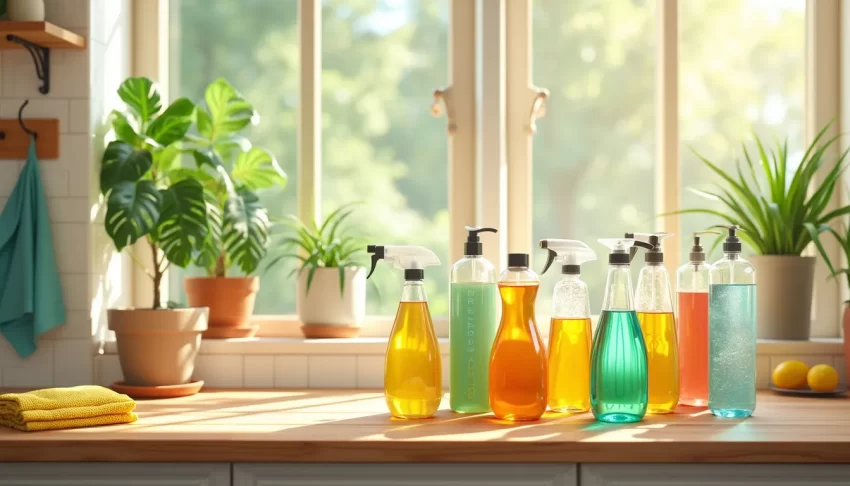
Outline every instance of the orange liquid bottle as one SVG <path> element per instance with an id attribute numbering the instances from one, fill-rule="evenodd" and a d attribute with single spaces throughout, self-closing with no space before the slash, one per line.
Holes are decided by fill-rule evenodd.
<path id="1" fill-rule="evenodd" d="M 700 233 L 717 233 L 710 231 L 695 233 L 693 237 L 693 244 L 689 257 L 689 261 L 677 269 L 678 319 L 680 394 L 680 403 L 690 406 L 708 406 L 709 372 L 709 297 L 710 272 L 715 267 L 705 262 L 706 256 L 700 242 Z"/>
<path id="2" fill-rule="evenodd" d="M 534 306 L 539 286 L 539 279 L 535 273 L 528 269 L 528 254 L 509 254 L 509 268 L 503 273 L 498 285 L 502 301 L 502 318 L 492 350 L 489 374 L 489 400 L 491 408 L 497 418 L 516 421 L 538 420 L 546 410 L 547 398 L 547 359 L 544 344 L 536 324 Z"/>

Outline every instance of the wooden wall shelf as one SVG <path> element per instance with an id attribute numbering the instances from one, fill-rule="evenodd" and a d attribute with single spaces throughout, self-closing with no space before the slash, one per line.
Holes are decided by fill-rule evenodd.
<path id="1" fill-rule="evenodd" d="M 38 90 L 43 94 L 48 94 L 50 89 L 50 55 L 51 49 L 84 49 L 87 41 L 82 36 L 66 30 L 48 22 L 14 22 L 6 21 L 0 23 L 0 49 L 13 49 L 26 48 L 31 55 L 35 66 L 37 77 L 43 83 Z"/>

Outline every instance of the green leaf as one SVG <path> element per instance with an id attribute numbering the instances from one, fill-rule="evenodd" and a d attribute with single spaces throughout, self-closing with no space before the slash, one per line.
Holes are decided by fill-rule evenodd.
<path id="1" fill-rule="evenodd" d="M 826 231 L 825 225 L 818 227 L 810 223 L 805 223 L 804 225 L 821 256 L 829 269 L 831 274 L 835 275 L 836 272 L 829 256 L 822 244 L 819 236 L 821 232 Z"/>
<path id="2" fill-rule="evenodd" d="M 255 114 L 253 106 L 249 103 L 224 79 L 220 78 L 208 86 L 205 95 L 205 100 L 211 116 L 212 122 L 211 133 L 208 138 L 214 139 L 219 136 L 238 132 L 251 124 Z"/>
<path id="3" fill-rule="evenodd" d="M 138 181 L 152 167 L 152 154 L 146 150 L 135 150 L 133 146 L 123 141 L 113 141 L 108 144 L 103 154 L 100 175 L 100 185 L 101 191 L 104 195 L 118 184 L 122 182 L 129 182 Z"/>
<path id="4" fill-rule="evenodd" d="M 341 265 L 338 268 L 339 272 L 340 288 L 340 297 L 344 296 L 345 282 L 345 271 L 346 267 Z"/>
<path id="5" fill-rule="evenodd" d="M 213 132 L 213 124 L 212 117 L 208 111 L 204 108 L 198 107 L 196 111 L 196 122 L 198 131 L 204 138 L 208 140 L 212 138 Z"/>
<path id="6" fill-rule="evenodd" d="M 161 191 L 162 208 L 157 229 L 157 241 L 170 262 L 183 268 L 191 263 L 193 252 L 200 247 L 208 232 L 207 219 L 207 209 L 204 198 L 204 190 L 198 181 L 190 179 L 185 179 Z"/>
<path id="7" fill-rule="evenodd" d="M 180 158 L 181 152 L 175 145 L 170 145 L 168 146 L 153 152 L 153 163 L 152 165 L 153 171 L 162 174 L 167 174 L 170 180 L 178 180 L 173 178 L 172 173 L 174 171 L 181 170 Z"/>
<path id="8" fill-rule="evenodd" d="M 110 116 L 113 129 L 114 130 L 118 140 L 126 142 L 135 147 L 142 140 L 125 115 L 114 109 Z"/>
<path id="9" fill-rule="evenodd" d="M 161 103 L 160 94 L 155 84 L 149 78 L 141 77 L 131 77 L 124 81 L 118 89 L 118 95 L 139 118 L 143 125 L 150 121 L 152 117 L 161 110 Z"/>
<path id="10" fill-rule="evenodd" d="M 135 182 L 129 181 L 121 181 L 113 186 L 107 200 L 107 211 L 105 221 L 106 231 L 115 244 L 117 251 L 122 250 L 125 246 L 135 243 L 139 238 L 149 233 L 156 225 L 160 217 L 161 205 L 161 196 L 154 183 L 148 179 Z"/>
<path id="11" fill-rule="evenodd" d="M 249 274 L 253 273 L 266 253 L 269 240 L 269 229 L 270 225 L 266 209 L 254 193 L 246 189 L 242 189 L 229 197 L 225 206 L 224 217 L 224 232 L 223 241 L 225 249 L 235 263 L 244 273 Z"/>
<path id="12" fill-rule="evenodd" d="M 215 276 L 216 268 L 216 260 L 221 255 L 222 249 L 222 241 L 223 221 L 221 211 L 213 199 L 205 192 L 205 205 L 207 213 L 208 229 L 207 234 L 202 243 L 199 251 L 196 257 L 196 264 L 205 269 L 209 276 Z"/>
<path id="13" fill-rule="evenodd" d="M 285 187 L 287 180 L 287 176 L 280 167 L 272 154 L 264 149 L 256 147 L 247 152 L 241 152 L 237 157 L 234 163 L 231 173 L 231 178 L 238 184 L 240 184 L 253 191 L 261 189 L 265 189 L 274 186 Z"/>
<path id="14" fill-rule="evenodd" d="M 188 98 L 180 98 L 175 101 L 161 114 L 150 124 L 146 132 L 147 136 L 156 141 L 160 146 L 167 146 L 183 139 L 192 124 L 192 115 L 195 109 L 194 105 Z"/>

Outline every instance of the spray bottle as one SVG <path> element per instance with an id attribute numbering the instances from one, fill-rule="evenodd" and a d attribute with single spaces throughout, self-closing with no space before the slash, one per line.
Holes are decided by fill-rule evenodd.
<path id="1" fill-rule="evenodd" d="M 501 274 L 498 286 L 502 301 L 502 314 L 500 326 L 492 349 L 489 374 L 489 398 L 491 409 L 497 418 L 516 421 L 538 420 L 545 411 L 547 402 L 547 366 L 545 348 L 535 320 L 535 301 L 539 287 L 539 276 L 529 268 L 529 254 L 512 253 L 508 255 L 508 269 Z"/>
<path id="2" fill-rule="evenodd" d="M 548 365 L 548 405 L 551 410 L 564 413 L 587 412 L 590 408 L 590 356 L 592 339 L 589 296 L 587 286 L 580 278 L 581 264 L 590 261 L 596 260 L 596 253 L 582 241 L 557 239 L 545 239 L 538 242 L 541 248 L 548 250 L 548 259 L 541 274 L 545 274 L 552 264 L 557 261 L 562 264 L 561 271 L 563 278 L 555 286 L 553 293 L 553 305 L 550 329 Z"/>
<path id="3" fill-rule="evenodd" d="M 677 269 L 678 323 L 680 396 L 680 403 L 691 406 L 706 406 L 708 402 L 708 313 L 709 275 L 714 266 L 705 262 L 706 256 L 700 240 L 700 235 L 708 233 L 719 234 L 713 231 L 695 232 L 688 262 Z"/>
<path id="4" fill-rule="evenodd" d="M 724 257 L 715 263 L 710 273 L 709 302 L 709 379 L 708 408 L 715 416 L 727 418 L 741 418 L 750 416 L 754 412 L 756 403 L 756 297 L 755 270 L 752 265 L 741 257 L 742 245 L 736 233 L 737 226 L 723 226 L 729 231 L 723 246 Z"/>
<path id="5" fill-rule="evenodd" d="M 488 387 L 490 355 L 498 326 L 498 292 L 496 284 L 497 272 L 496 267 L 482 256 L 483 250 L 479 237 L 480 232 L 498 232 L 493 228 L 479 228 L 465 227 L 469 234 L 464 247 L 464 258 L 455 263 L 451 270 L 450 351 L 450 406 L 453 411 L 465 413 L 481 413 L 490 411 Z"/>
<path id="6" fill-rule="evenodd" d="M 628 236 L 623 238 L 600 239 L 599 242 L 610 249 L 608 272 L 602 310 L 594 337 L 591 358 L 591 405 L 594 416 L 602 422 L 623 423 L 640 421 L 646 413 L 648 388 L 646 348 L 635 309 L 630 271 L 630 262 L 635 253 L 630 250 L 635 246 L 652 250 L 652 246 Z"/>
<path id="7" fill-rule="evenodd" d="M 648 413 L 664 414 L 673 412 L 679 401 L 679 377 L 678 344 L 671 288 L 668 272 L 663 264 L 664 256 L 661 247 L 662 240 L 673 235 L 669 233 L 639 233 L 635 235 L 647 240 L 651 248 L 644 253 L 645 263 L 639 274 L 636 293 L 636 309 L 647 351 L 648 373 Z"/>
<path id="8" fill-rule="evenodd" d="M 394 264 L 398 268 L 404 270 L 404 285 L 397 313 L 388 343 L 385 361 L 385 399 L 391 414 L 399 418 L 425 418 L 433 416 L 440 404 L 442 396 L 441 371 L 441 358 L 439 346 L 428 307 L 424 284 L 424 270 L 425 266 L 440 265 L 440 260 L 432 251 L 420 246 L 383 246 L 369 245 L 366 250 L 371 254 L 371 268 L 367 278 L 373 273 L 379 260 L 383 259 Z"/>

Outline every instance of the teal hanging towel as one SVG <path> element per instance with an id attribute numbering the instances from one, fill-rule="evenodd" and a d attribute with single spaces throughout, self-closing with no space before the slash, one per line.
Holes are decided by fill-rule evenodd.
<path id="1" fill-rule="evenodd" d="M 22 358 L 35 353 L 38 337 L 65 322 L 65 311 L 51 233 L 46 202 L 41 182 L 34 138 L 30 144 L 28 157 L 19 179 L 0 217 L 0 331 Z"/>

